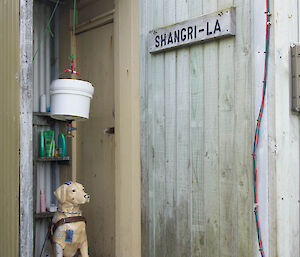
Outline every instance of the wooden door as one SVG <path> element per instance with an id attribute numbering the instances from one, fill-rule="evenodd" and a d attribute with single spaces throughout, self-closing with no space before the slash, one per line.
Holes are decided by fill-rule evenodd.
<path id="1" fill-rule="evenodd" d="M 91 200 L 89 204 L 84 207 L 84 214 L 87 219 L 88 223 L 87 229 L 90 253 L 90 256 L 114 256 L 115 210 L 114 140 L 114 135 L 103 133 L 106 128 L 114 127 L 114 83 L 113 60 L 113 24 L 112 23 L 96 28 L 83 33 L 76 36 L 78 67 L 82 79 L 90 81 L 93 85 L 95 89 L 94 96 L 91 102 L 90 120 L 77 123 L 77 181 L 85 185 L 86 190 L 91 196 Z"/>

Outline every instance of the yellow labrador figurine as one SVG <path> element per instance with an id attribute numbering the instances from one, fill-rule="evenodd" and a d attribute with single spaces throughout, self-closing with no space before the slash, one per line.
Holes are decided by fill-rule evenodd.
<path id="1" fill-rule="evenodd" d="M 50 227 L 50 239 L 54 248 L 55 257 L 69 257 L 78 256 L 79 251 L 82 257 L 88 257 L 88 244 L 86 232 L 86 223 L 84 218 L 80 209 L 80 205 L 83 204 L 88 203 L 91 197 L 84 191 L 84 187 L 80 184 L 76 182 L 67 182 L 57 188 L 57 189 L 54 193 L 59 203 L 58 205 L 58 209 L 53 218 L 52 223 Z"/>

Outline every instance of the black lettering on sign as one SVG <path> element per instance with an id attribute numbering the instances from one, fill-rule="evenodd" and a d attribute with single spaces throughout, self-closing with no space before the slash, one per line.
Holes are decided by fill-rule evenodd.
<path id="1" fill-rule="evenodd" d="M 193 18 L 158 28 L 151 29 L 148 33 L 147 41 L 148 49 L 151 54 L 168 51 L 174 49 L 181 47 L 188 47 L 195 44 L 199 44 L 227 37 L 236 36 L 236 14 L 235 7 L 233 7 L 222 11 L 222 10 L 209 14 Z M 163 1 L 165 0 L 158 0 Z M 206 0 L 211 1 L 213 0 Z"/>
<path id="2" fill-rule="evenodd" d="M 186 32 L 186 28 L 182 28 L 181 31 L 181 40 L 184 41 L 186 40 L 186 34 L 183 33 Z"/>
<path id="3" fill-rule="evenodd" d="M 170 31 L 167 44 L 173 44 L 173 37 L 171 32 Z"/>
<path id="4" fill-rule="evenodd" d="M 174 41 L 175 43 L 180 41 L 179 40 L 180 31 L 178 30 L 174 32 Z"/>
<path id="5" fill-rule="evenodd" d="M 159 47 L 159 36 L 156 36 L 155 38 L 155 42 L 157 43 L 155 43 L 155 47 Z"/>
<path id="6" fill-rule="evenodd" d="M 191 39 L 193 39 L 193 27 L 188 27 L 188 40 Z"/>
<path id="7" fill-rule="evenodd" d="M 221 28 L 218 20 L 217 18 L 215 26 L 214 32 L 215 34 L 217 30 L 218 31 L 221 32 Z"/>
<path id="8" fill-rule="evenodd" d="M 163 44 L 166 45 L 166 34 L 162 35 L 161 36 L 161 46 L 163 46 Z"/>
<path id="9" fill-rule="evenodd" d="M 213 32 L 209 31 L 209 22 L 207 22 L 207 35 L 211 35 L 212 33 Z"/>

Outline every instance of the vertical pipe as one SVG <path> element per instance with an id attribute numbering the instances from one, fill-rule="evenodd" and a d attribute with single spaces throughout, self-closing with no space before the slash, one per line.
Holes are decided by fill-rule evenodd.
<path id="1" fill-rule="evenodd" d="M 39 110 L 39 97 L 38 72 L 38 58 L 35 58 L 34 63 L 34 71 L 33 69 L 34 77 L 34 84 L 33 82 L 34 88 L 33 94 L 34 96 L 34 103 L 33 110 L 34 112 L 38 112 Z M 39 12 L 37 11 L 38 3 L 36 2 L 35 1 L 34 8 L 33 22 L 34 26 L 33 32 L 34 34 L 34 49 L 33 53 L 35 53 L 36 52 L 38 48 L 39 36 L 39 27 L 38 22 Z"/>
<path id="2" fill-rule="evenodd" d="M 40 42 L 39 59 L 39 77 L 40 91 L 40 95 L 39 97 L 44 94 L 45 94 L 45 40 L 44 40 Z M 39 20 L 40 28 L 40 37 L 42 40 L 43 33 L 45 26 L 45 10 L 44 5 L 40 5 L 39 11 L 40 15 L 40 22 Z"/>
<path id="3" fill-rule="evenodd" d="M 47 112 L 50 111 L 50 94 L 51 70 L 51 53 L 50 38 L 50 34 L 47 30 L 45 37 L 45 48 L 46 52 L 45 61 L 45 83 L 46 101 L 46 108 Z M 47 22 L 50 17 L 50 10 L 49 6 L 46 6 L 45 25 L 46 27 L 47 23 Z"/>
<path id="4" fill-rule="evenodd" d="M 35 58 L 35 62 L 36 68 L 35 66 L 36 73 L 35 71 L 36 77 L 37 85 L 37 92 L 36 96 L 38 104 L 38 111 L 40 111 L 40 93 L 41 95 L 40 88 L 40 81 L 41 83 L 40 76 L 40 48 L 39 51 L 36 56 Z M 36 11 L 37 15 L 36 19 L 37 37 L 37 47 L 40 47 L 40 42 L 42 34 L 41 14 L 41 4 L 36 2 Z"/>

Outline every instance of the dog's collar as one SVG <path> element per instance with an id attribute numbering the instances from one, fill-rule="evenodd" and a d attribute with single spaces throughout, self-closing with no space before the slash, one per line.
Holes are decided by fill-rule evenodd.
<path id="1" fill-rule="evenodd" d="M 81 212 L 75 212 L 69 211 L 65 211 L 58 209 L 57 210 L 58 212 L 72 214 L 76 214 L 81 215 Z"/>

